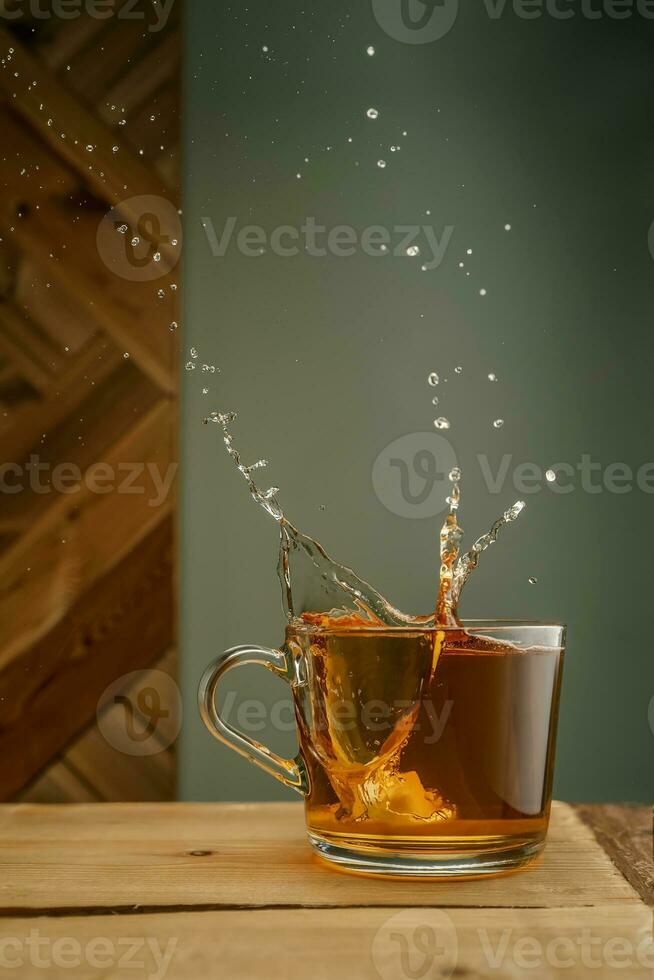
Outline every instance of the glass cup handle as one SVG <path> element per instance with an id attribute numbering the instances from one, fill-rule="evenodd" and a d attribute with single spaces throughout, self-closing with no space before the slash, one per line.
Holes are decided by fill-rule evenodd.
<path id="1" fill-rule="evenodd" d="M 229 648 L 207 667 L 200 682 L 198 693 L 199 710 L 204 723 L 212 735 L 267 772 L 302 795 L 307 794 L 309 787 L 308 775 L 304 761 L 299 753 L 294 759 L 286 759 L 277 755 L 261 743 L 245 734 L 236 730 L 221 718 L 215 704 L 215 696 L 218 685 L 224 674 L 234 667 L 249 664 L 262 665 L 290 683 L 292 677 L 287 656 L 283 651 L 254 645 L 246 645 Z"/>

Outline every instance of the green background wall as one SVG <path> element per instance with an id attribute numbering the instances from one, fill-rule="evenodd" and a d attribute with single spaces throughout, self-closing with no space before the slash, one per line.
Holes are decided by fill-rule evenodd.
<path id="1" fill-rule="evenodd" d="M 449 33 L 433 43 L 408 44 L 392 39 L 375 21 L 369 2 L 216 4 L 206 1 L 186 4 L 185 281 L 184 362 L 192 345 L 221 375 L 185 372 L 181 541 L 181 659 L 185 712 L 180 757 L 180 791 L 183 798 L 237 800 L 286 798 L 289 792 L 210 738 L 197 717 L 194 695 L 203 666 L 219 651 L 238 642 L 280 643 L 283 620 L 276 574 L 277 528 L 253 503 L 223 449 L 218 428 L 200 424 L 209 410 L 235 410 L 237 439 L 248 461 L 264 456 L 289 517 L 398 604 L 417 613 L 432 607 L 437 566 L 436 539 L 440 516 L 415 521 L 388 512 L 372 489 L 371 464 L 389 442 L 408 433 L 432 430 L 434 413 L 451 419 L 449 438 L 463 471 L 461 520 L 470 541 L 518 496 L 527 500 L 527 510 L 478 569 L 462 609 L 467 616 L 561 619 L 570 625 L 555 790 L 561 798 L 652 800 L 654 736 L 647 719 L 654 688 L 651 625 L 653 495 L 639 490 L 586 492 L 579 481 L 570 494 L 515 492 L 510 475 L 519 463 L 579 462 L 584 453 L 603 466 L 622 461 L 635 469 L 653 458 L 652 419 L 654 261 L 648 249 L 648 228 L 654 216 L 654 139 L 652 128 L 654 21 L 583 17 L 522 19 L 509 6 L 494 20 L 482 4 L 466 4 Z M 232 243 L 223 257 L 213 256 L 200 219 L 210 217 L 218 235 L 230 215 L 243 224 L 300 226 L 309 215 L 325 226 L 432 224 L 438 236 L 450 224 L 453 233 L 440 268 L 421 273 L 419 257 L 242 255 Z M 283 686 L 260 669 L 233 675 L 243 698 L 262 698 L 269 705 L 285 695 Z M 476 456 L 482 452 L 495 471 L 504 453 L 513 455 L 503 492 L 488 492 Z M 437 414 L 425 378 L 429 369 L 447 377 Z M 276 747 L 288 746 L 290 735 L 261 732 Z M 369 105 L 381 111 L 375 123 L 364 116 Z M 499 432 L 490 424 L 497 416 L 507 420 Z"/>

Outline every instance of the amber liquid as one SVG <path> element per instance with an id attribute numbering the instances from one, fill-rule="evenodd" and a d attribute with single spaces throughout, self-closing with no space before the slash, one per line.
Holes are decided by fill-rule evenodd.
<path id="1" fill-rule="evenodd" d="M 294 639 L 291 628 L 288 642 L 302 646 L 307 667 L 306 682 L 295 694 L 301 748 L 310 776 L 310 791 L 306 801 L 308 830 L 324 841 L 365 848 L 421 851 L 512 846 L 543 840 L 548 823 L 562 650 L 549 648 L 524 650 L 460 630 L 330 631 Z"/>

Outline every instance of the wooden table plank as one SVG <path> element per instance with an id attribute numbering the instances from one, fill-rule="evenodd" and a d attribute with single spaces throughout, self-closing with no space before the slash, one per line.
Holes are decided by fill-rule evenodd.
<path id="1" fill-rule="evenodd" d="M 303 810 L 300 803 L 271 804 L 85 804 L 62 807 L 26 805 L 0 807 L 0 909 L 18 914 L 23 910 L 84 910 L 252 908 L 280 907 L 417 906 L 511 908 L 559 908 L 632 905 L 639 897 L 597 843 L 594 834 L 567 804 L 554 804 L 548 845 L 542 858 L 532 868 L 507 877 L 473 881 L 394 881 L 349 875 L 328 869 L 311 851 L 305 837 Z"/>
<path id="2" fill-rule="evenodd" d="M 616 905 L 559 909 L 458 909 L 413 908 L 257 910 L 139 915 L 13 919 L 0 923 L 0 944 L 6 963 L 16 963 L 14 974 L 25 980 L 122 980 L 128 973 L 123 957 L 129 956 L 129 976 L 135 980 L 195 980 L 212 977 L 236 980 L 392 980 L 495 977 L 499 980 L 528 976 L 537 980 L 622 977 L 643 979 L 654 976 L 654 948 L 649 911 L 639 900 Z M 32 962 L 36 942 L 40 965 Z"/>
<path id="3" fill-rule="evenodd" d="M 654 907 L 654 848 L 653 833 L 654 811 L 651 807 L 632 805 L 602 804 L 576 804 L 575 809 L 587 825 L 592 828 L 599 843 L 619 870 L 648 905 Z"/>

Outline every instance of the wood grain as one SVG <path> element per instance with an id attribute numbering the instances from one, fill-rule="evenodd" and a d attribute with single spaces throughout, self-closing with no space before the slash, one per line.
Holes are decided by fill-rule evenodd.
<path id="1" fill-rule="evenodd" d="M 567 804 L 554 804 L 548 844 L 540 861 L 522 873 L 490 880 L 452 882 L 379 880 L 334 872 L 314 857 L 306 841 L 302 803 L 273 804 L 142 804 L 76 805 L 63 808 L 34 806 L 0 808 L 0 909 L 124 910 L 134 906 L 148 910 L 286 906 L 337 907 L 348 906 L 443 906 L 528 908 L 581 907 L 595 904 L 619 906 L 639 900 L 636 893 L 599 846 L 592 832 Z"/>
<path id="2" fill-rule="evenodd" d="M 576 809 L 581 817 L 593 830 L 598 841 L 616 866 L 648 905 L 654 907 L 654 857 L 653 830 L 654 812 L 652 807 L 608 804 L 577 804 Z"/>
<path id="3" fill-rule="evenodd" d="M 654 963 L 654 947 L 649 941 L 650 920 L 646 909 L 636 902 L 620 907 L 556 909 L 406 909 L 400 908 L 242 911 L 7 920 L 0 925 L 0 942 L 14 939 L 14 948 L 5 950 L 8 961 L 22 955 L 21 980 L 91 980 L 124 978 L 170 980 L 335 980 L 409 980 L 410 976 L 431 980 L 452 976 L 458 980 L 492 977 L 502 980 L 529 976 L 538 980 L 566 977 L 620 977 L 644 979 L 652 974 L 646 963 Z M 412 948 L 412 961 L 401 960 L 402 944 L 411 949 L 417 930 L 423 930 L 437 942 L 423 954 Z M 40 956 L 51 961 L 50 968 L 30 966 L 26 944 L 31 933 L 41 941 Z M 97 938 L 107 939 L 102 970 L 89 964 Z M 87 960 L 78 967 L 53 965 L 54 957 L 66 953 Z M 133 949 L 129 973 L 119 959 Z M 67 948 L 52 947 L 57 940 L 70 942 Z M 612 956 L 623 964 L 619 969 L 612 968 Z M 614 946 L 622 939 L 621 957 Z M 592 967 L 583 963 L 589 955 Z M 70 939 L 80 945 L 71 949 Z"/>
<path id="4" fill-rule="evenodd" d="M 172 580 L 172 522 L 170 516 L 161 521 L 129 555 L 79 598 L 56 625 L 19 658 L 9 661 L 0 673 L 0 703 L 4 706 L 0 722 L 0 758 L 2 777 L 0 792 L 4 798 L 19 791 L 54 754 L 63 748 L 76 732 L 94 718 L 98 699 L 105 687 L 120 674 L 148 666 L 167 649 L 174 630 L 174 602 Z M 43 824 L 47 834 L 47 818 Z"/>

